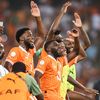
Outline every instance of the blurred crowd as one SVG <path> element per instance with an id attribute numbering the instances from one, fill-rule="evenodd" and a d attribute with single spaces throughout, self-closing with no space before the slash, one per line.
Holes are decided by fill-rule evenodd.
<path id="1" fill-rule="evenodd" d="M 72 6 L 71 7 L 63 18 L 60 25 L 59 29 L 62 30 L 62 35 L 67 35 L 66 31 L 72 28 L 73 13 L 76 12 L 77 12 L 80 14 L 83 24 L 84 29 L 88 34 L 91 41 L 91 46 L 87 51 L 88 58 L 85 60 L 77 64 L 77 77 L 80 82 L 86 86 L 94 88 L 93 87 L 94 83 L 100 80 L 100 41 L 99 43 L 100 37 L 100 12 L 99 8 L 100 1 L 98 0 L 71 0 L 72 4 Z M 30 8 L 30 3 L 29 5 L 30 0 L 0 0 L 0 21 L 3 21 L 4 23 L 4 32 L 2 35 L 3 41 L 4 47 L 5 45 L 6 55 L 7 55 L 9 51 L 12 47 L 17 45 L 17 43 L 15 39 L 15 34 L 17 29 L 21 28 L 23 26 L 29 26 L 33 33 L 37 32 L 36 27 L 37 27 L 35 23 L 32 21 L 34 21 L 32 15 L 31 17 Z M 47 30 L 49 30 L 50 26 L 57 14 L 62 5 L 66 0 L 36 0 L 36 2 L 38 5 L 40 9 L 43 22 Z M 87 73 L 89 74 L 86 74 Z"/>

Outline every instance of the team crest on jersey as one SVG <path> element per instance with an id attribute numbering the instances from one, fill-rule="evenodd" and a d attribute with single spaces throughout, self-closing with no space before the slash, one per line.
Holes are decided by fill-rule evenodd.
<path id="1" fill-rule="evenodd" d="M 16 53 L 15 52 L 11 52 L 10 56 L 11 55 L 13 57 L 17 56 L 16 55 Z"/>
<path id="2" fill-rule="evenodd" d="M 41 60 L 40 63 L 40 65 L 44 65 L 44 60 Z"/>

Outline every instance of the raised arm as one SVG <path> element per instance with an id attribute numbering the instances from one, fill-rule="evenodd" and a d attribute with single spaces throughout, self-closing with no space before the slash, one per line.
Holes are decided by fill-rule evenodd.
<path id="1" fill-rule="evenodd" d="M 75 40 L 75 46 L 74 46 L 74 49 L 75 49 L 74 51 L 76 50 L 77 51 L 78 50 L 79 53 L 78 53 L 77 57 L 78 56 L 77 62 L 78 62 L 84 59 L 87 57 L 86 53 L 82 45 L 81 45 L 79 40 Z M 77 36 L 77 34 L 73 34 L 73 37 L 76 37 Z M 78 47 L 77 47 L 77 44 L 78 44 Z M 78 31 L 80 33 L 80 31 Z M 73 30 L 74 31 L 74 30 Z M 75 32 L 74 32 L 75 33 Z M 75 48 L 76 48 L 76 49 Z M 78 49 L 77 49 L 78 48 Z"/>
<path id="2" fill-rule="evenodd" d="M 87 88 L 81 84 L 81 83 L 76 80 L 74 80 L 69 74 L 68 76 L 68 81 L 76 87 L 83 90 L 84 91 L 91 94 L 96 94 L 94 95 L 98 94 L 98 91 L 94 89 L 91 89 Z"/>
<path id="3" fill-rule="evenodd" d="M 73 31 L 69 31 L 69 33 L 68 33 L 71 37 L 67 38 L 67 40 L 65 46 L 69 40 L 69 43 L 72 45 L 72 47 L 69 47 L 70 50 L 70 52 L 68 53 L 67 57 L 68 57 L 68 62 L 75 58 L 75 57 L 79 55 L 79 50 L 80 50 L 80 43 L 79 43 L 79 31 L 77 29 L 74 29 Z M 73 39 L 73 42 L 72 42 Z M 68 39 L 70 39 L 68 40 Z M 72 50 L 71 49 L 72 48 Z M 71 38 L 72 37 L 72 38 Z M 73 44 L 73 45 L 72 44 Z M 70 45 L 69 46 L 70 46 Z"/>
<path id="4" fill-rule="evenodd" d="M 38 31 L 37 35 L 36 33 L 36 38 L 35 43 L 36 49 L 39 49 L 43 43 L 45 37 L 47 33 L 46 32 L 44 28 L 44 25 L 43 25 L 40 13 L 40 11 L 37 5 L 34 1 L 31 1 L 31 12 L 32 16 L 34 16 L 36 20 Z"/>
<path id="5" fill-rule="evenodd" d="M 68 7 L 72 4 L 70 2 L 66 2 L 62 7 L 58 15 L 53 22 L 48 32 L 47 37 L 48 40 L 52 38 L 54 34 L 54 33 L 57 29 L 60 23 L 62 18 L 67 11 Z"/>
<path id="6" fill-rule="evenodd" d="M 68 59 L 68 63 L 69 62 L 76 57 L 78 58 L 76 62 L 77 62 L 86 58 L 86 54 L 84 50 L 79 41 L 79 33 L 80 31 L 76 28 L 72 29 L 74 30 L 68 32 L 68 35 L 65 41 L 64 42 L 66 46 L 66 48 L 69 48 L 67 49 L 68 51 L 68 56 L 67 54 Z M 68 44 L 68 47 L 67 46 Z"/>
<path id="7" fill-rule="evenodd" d="M 83 41 L 84 44 L 83 47 L 85 51 L 91 44 L 91 43 L 87 34 L 84 30 L 82 26 L 82 22 L 80 17 L 78 13 L 74 13 L 75 20 L 73 20 L 74 25 L 79 28 L 81 32 L 80 36 L 82 41 Z"/>

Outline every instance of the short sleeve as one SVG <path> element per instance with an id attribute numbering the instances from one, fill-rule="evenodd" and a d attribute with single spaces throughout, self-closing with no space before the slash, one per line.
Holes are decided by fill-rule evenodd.
<path id="1" fill-rule="evenodd" d="M 12 48 L 8 54 L 7 59 L 6 57 L 6 61 L 10 62 L 12 65 L 17 61 L 19 56 L 18 49 L 14 48 Z"/>
<path id="2" fill-rule="evenodd" d="M 42 73 L 43 74 L 45 72 L 47 65 L 49 58 L 48 60 L 46 56 L 45 58 L 40 59 L 35 70 L 36 71 L 38 71 Z"/>

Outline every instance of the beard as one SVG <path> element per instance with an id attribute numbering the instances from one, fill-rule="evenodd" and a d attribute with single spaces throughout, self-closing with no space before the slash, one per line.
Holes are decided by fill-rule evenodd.
<path id="1" fill-rule="evenodd" d="M 32 49 L 34 48 L 34 43 L 27 40 L 25 40 L 24 43 L 25 44 L 27 48 Z"/>
<path id="2" fill-rule="evenodd" d="M 53 49 L 52 48 L 52 52 L 55 58 L 63 56 L 62 54 L 59 54 L 57 50 Z"/>

